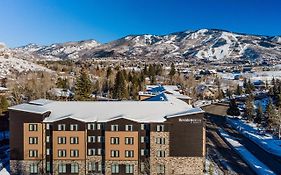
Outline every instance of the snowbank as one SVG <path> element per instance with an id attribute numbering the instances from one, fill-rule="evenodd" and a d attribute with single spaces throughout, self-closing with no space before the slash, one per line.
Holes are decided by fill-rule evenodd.
<path id="1" fill-rule="evenodd" d="M 272 135 L 266 134 L 260 134 L 260 133 L 257 128 L 253 125 L 248 124 L 241 120 L 236 119 L 232 119 L 228 117 L 226 119 L 227 123 L 228 123 L 239 132 L 248 138 L 259 146 L 266 151 L 277 156 L 281 157 L 281 140 L 275 139 Z"/>
<path id="2" fill-rule="evenodd" d="M 259 175 L 274 175 L 276 174 L 272 171 L 265 165 L 261 162 L 250 152 L 233 137 L 232 137 L 222 129 L 219 129 L 219 133 L 231 146 L 241 157 L 252 169 L 256 173 Z"/>
<path id="3" fill-rule="evenodd" d="M 3 168 L 0 172 L 0 175 L 10 175 L 10 173 L 5 169 L 7 168 Z"/>

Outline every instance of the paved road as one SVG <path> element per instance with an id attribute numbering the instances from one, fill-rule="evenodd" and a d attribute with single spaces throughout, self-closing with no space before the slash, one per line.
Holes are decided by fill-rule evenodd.
<path id="1" fill-rule="evenodd" d="M 217 131 L 218 127 L 214 121 L 213 123 L 212 118 L 209 120 L 207 120 L 206 127 L 207 145 L 207 149 L 210 154 L 211 158 L 216 162 L 224 173 L 225 174 L 230 175 L 228 174 L 249 175 L 255 175 L 255 174 L 251 169 L 231 147 L 218 135 Z"/>

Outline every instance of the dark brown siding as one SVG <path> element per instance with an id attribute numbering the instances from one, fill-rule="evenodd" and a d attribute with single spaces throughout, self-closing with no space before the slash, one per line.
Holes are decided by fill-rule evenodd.
<path id="1" fill-rule="evenodd" d="M 23 129 L 24 123 L 41 123 L 43 120 L 44 116 L 42 115 L 31 113 L 19 111 L 10 110 L 9 113 L 10 123 L 9 121 L 10 133 L 10 159 L 13 160 L 23 160 L 24 156 L 23 155 L 23 144 L 24 146 L 23 139 Z"/>
<path id="2" fill-rule="evenodd" d="M 111 121 L 107 122 L 106 125 L 106 130 L 109 131 L 111 130 L 111 125 L 117 124 L 119 128 L 119 131 L 125 131 L 125 125 L 133 125 L 133 131 L 139 131 L 140 127 L 140 124 L 136 122 L 126 119 L 120 118 L 122 119 L 118 119 Z"/>
<path id="3" fill-rule="evenodd" d="M 170 150 L 170 156 L 181 157 L 202 157 L 203 155 L 203 131 L 204 123 L 203 119 L 204 115 L 203 113 L 199 113 L 201 114 L 197 114 L 180 117 L 171 118 L 166 121 L 170 123 L 169 131 L 170 129 L 170 144 L 169 142 Z M 189 120 L 193 118 L 193 121 Z"/>
<path id="4" fill-rule="evenodd" d="M 65 124 L 66 126 L 66 131 L 70 131 L 70 125 L 73 124 L 77 124 L 78 126 L 78 131 L 85 131 L 85 123 L 71 118 L 65 118 L 67 119 L 58 120 L 60 121 L 55 121 L 53 124 L 53 131 L 58 131 L 58 125 L 61 124 Z"/>

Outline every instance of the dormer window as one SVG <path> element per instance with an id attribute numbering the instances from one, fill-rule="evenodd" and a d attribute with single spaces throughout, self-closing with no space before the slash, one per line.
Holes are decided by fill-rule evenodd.
<path id="1" fill-rule="evenodd" d="M 64 124 L 58 124 L 58 130 L 61 131 L 65 131 L 66 129 L 66 125 Z"/>
<path id="2" fill-rule="evenodd" d="M 111 125 L 111 131 L 118 131 L 119 130 L 119 126 L 117 125 Z"/>
<path id="3" fill-rule="evenodd" d="M 78 124 L 71 124 L 70 126 L 70 130 L 73 131 L 77 131 L 78 129 Z"/>
<path id="4" fill-rule="evenodd" d="M 133 125 L 125 125 L 125 130 L 128 131 L 133 131 Z"/>

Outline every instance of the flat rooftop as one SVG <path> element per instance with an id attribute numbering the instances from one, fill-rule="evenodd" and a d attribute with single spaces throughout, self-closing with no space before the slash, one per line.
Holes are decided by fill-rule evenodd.
<path id="1" fill-rule="evenodd" d="M 124 118 L 135 121 L 140 122 L 162 122 L 166 120 L 166 118 L 171 117 L 187 115 L 205 112 L 200 108 L 194 108 L 182 101 L 177 99 L 171 95 L 167 95 L 168 101 L 52 101 L 44 99 L 35 100 L 28 103 L 25 103 L 10 107 L 9 110 L 21 111 L 39 114 L 43 114 L 50 111 L 50 116 L 45 118 L 44 122 L 51 122 L 59 120 L 66 118 L 73 118 L 85 122 L 104 122 L 120 118 Z"/>

